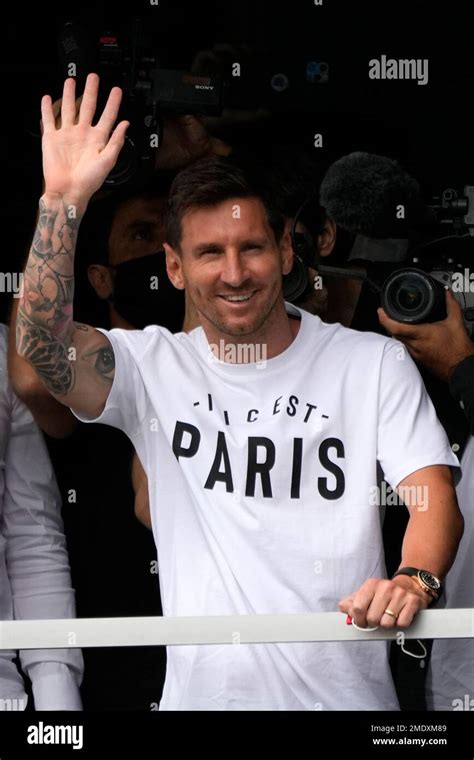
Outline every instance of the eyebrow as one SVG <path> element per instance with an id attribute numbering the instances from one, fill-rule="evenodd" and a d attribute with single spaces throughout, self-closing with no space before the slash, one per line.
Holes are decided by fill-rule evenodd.
<path id="1" fill-rule="evenodd" d="M 161 223 L 159 220 L 148 218 L 150 219 L 144 219 L 136 220 L 127 225 L 125 229 L 125 232 L 133 231 L 140 228 L 147 227 L 159 227 Z"/>
<path id="2" fill-rule="evenodd" d="M 203 243 L 195 247 L 192 252 L 195 255 L 197 255 L 208 250 L 216 250 L 221 251 L 225 247 L 218 243 L 214 242 L 209 242 L 207 243 Z M 268 242 L 268 238 L 249 238 L 244 240 L 239 243 L 239 248 L 242 249 L 249 246 L 253 245 L 263 246 Z"/>

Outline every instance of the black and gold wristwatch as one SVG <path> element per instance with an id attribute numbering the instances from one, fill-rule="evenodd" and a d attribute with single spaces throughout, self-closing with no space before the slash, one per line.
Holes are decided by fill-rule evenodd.
<path id="1" fill-rule="evenodd" d="M 431 597 L 431 605 L 434 605 L 438 600 L 441 595 L 443 588 L 440 580 L 430 572 L 426 570 L 422 570 L 412 567 L 405 567 L 399 569 L 392 577 L 392 579 L 399 575 L 406 575 L 411 577 L 418 583 L 419 587 Z"/>

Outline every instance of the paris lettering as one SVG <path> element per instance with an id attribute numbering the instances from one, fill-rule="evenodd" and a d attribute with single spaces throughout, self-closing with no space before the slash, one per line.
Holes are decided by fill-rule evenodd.
<path id="1" fill-rule="evenodd" d="M 246 458 L 247 462 L 244 492 L 246 497 L 273 498 L 272 473 L 276 459 L 276 444 L 267 436 L 248 436 Z M 328 500 L 339 499 L 345 492 L 345 476 L 341 465 L 345 457 L 344 443 L 337 437 L 329 437 L 322 440 L 317 447 L 315 486 L 321 497 Z M 205 489 L 213 490 L 218 483 L 223 483 L 227 493 L 234 493 L 235 488 L 242 491 L 242 483 L 235 484 L 231 457 L 227 443 L 225 431 L 217 431 L 214 454 L 210 456 L 209 468 L 203 477 L 203 485 Z M 172 444 L 173 452 L 178 461 L 184 467 L 187 460 L 192 460 L 199 452 L 202 439 L 200 430 L 193 424 L 177 420 L 175 427 Z M 302 437 L 286 438 L 277 445 L 288 447 L 289 459 L 284 458 L 288 463 L 288 494 L 291 499 L 299 499 L 302 479 L 303 448 L 305 441 Z"/>

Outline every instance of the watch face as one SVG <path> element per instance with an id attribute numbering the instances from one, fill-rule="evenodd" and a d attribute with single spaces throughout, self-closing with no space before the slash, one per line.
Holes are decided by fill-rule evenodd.
<path id="1" fill-rule="evenodd" d="M 431 573 L 427 571 L 421 570 L 419 573 L 420 580 L 427 586 L 431 589 L 435 591 L 439 589 L 441 585 L 439 580 Z"/>

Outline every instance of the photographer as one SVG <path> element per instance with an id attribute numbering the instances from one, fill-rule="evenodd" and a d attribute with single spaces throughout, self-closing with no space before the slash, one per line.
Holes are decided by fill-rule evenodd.
<path id="1" fill-rule="evenodd" d="M 470 580 L 474 571 L 473 521 L 472 494 L 474 490 L 474 443 L 457 402 L 461 402 L 473 435 L 474 428 L 474 346 L 467 332 L 460 305 L 449 289 L 445 291 L 447 319 L 427 324 L 408 325 L 390 319 L 380 306 L 380 298 L 361 278 L 353 279 L 348 276 L 327 279 L 328 299 L 324 318 L 362 330 L 379 331 L 380 324 L 390 335 L 404 343 L 409 353 L 425 372 L 423 376 L 433 402 L 453 445 L 461 460 L 463 476 L 456 488 L 459 504 L 465 520 L 465 531 L 455 562 L 446 579 L 445 593 L 438 604 L 453 607 L 474 607 Z M 394 162 L 384 157 L 355 153 L 339 159 L 328 171 L 321 190 L 325 203 L 341 225 L 337 230 L 345 238 L 335 264 L 346 268 L 358 234 L 368 236 L 358 243 L 358 252 L 363 251 L 366 260 L 350 260 L 350 270 L 365 273 L 372 258 L 371 274 L 384 267 L 392 249 L 401 249 L 403 241 L 385 240 L 389 229 L 392 238 L 401 235 L 406 238 L 425 216 L 418 184 Z M 456 709 L 457 701 L 472 690 L 474 653 L 473 640 L 437 640 L 433 643 L 430 666 L 426 678 L 414 660 L 401 654 L 398 647 L 392 646 L 392 661 L 399 695 L 404 709 L 419 709 L 424 706 L 424 691 L 428 709 Z M 388 566 L 397 567 L 405 522 L 404 515 L 393 509 L 387 509 L 384 523 L 384 539 Z M 403 224 L 397 231 L 392 211 L 394 203 L 401 203 L 408 210 L 411 228 Z M 332 251 L 322 251 L 323 262 L 332 265 Z M 403 269 L 403 255 L 393 267 Z M 432 642 L 425 642 L 428 649 Z"/>
<path id="2" fill-rule="evenodd" d="M 445 320 L 429 324 L 410 325 L 397 322 L 389 318 L 381 307 L 378 311 L 380 323 L 392 336 L 404 343 L 412 357 L 436 376 L 447 383 L 454 399 L 461 403 L 471 428 L 471 434 L 474 435 L 474 346 L 465 327 L 460 304 L 449 289 L 446 289 L 446 304 L 447 316 Z"/>
<path id="3" fill-rule="evenodd" d="M 389 318 L 383 310 L 379 309 L 379 321 L 388 332 L 403 343 L 414 359 L 447 384 L 454 399 L 461 403 L 470 424 L 471 435 L 463 452 L 461 461 L 463 474 L 461 482 L 457 486 L 458 501 L 465 520 L 465 531 L 454 563 L 446 579 L 443 605 L 452 608 L 474 608 L 474 594 L 472 588 L 474 565 L 474 435 L 474 345 L 470 339 L 465 326 L 460 305 L 451 292 L 446 290 L 447 319 L 430 324 L 410 325 L 397 322 Z M 470 699 L 474 682 L 474 643 L 473 639 L 449 640 L 440 639 L 433 642 L 426 684 L 427 707 L 432 710 L 448 710 L 471 709 L 465 705 L 465 694 Z"/>
<path id="4" fill-rule="evenodd" d="M 64 279 L 72 285 L 77 229 L 90 199 L 116 161 L 128 125 L 122 122 L 113 130 L 121 94 L 114 88 L 96 126 L 92 126 L 98 87 L 97 77 L 90 75 L 76 125 L 73 81 L 65 81 L 61 129 L 56 130 L 49 97 L 43 98 L 45 191 L 17 318 L 17 350 L 34 367 L 52 394 L 84 421 L 111 424 L 131 437 L 149 478 L 152 523 L 157 543 L 164 615 L 198 615 L 320 611 L 339 608 L 362 626 L 405 627 L 436 598 L 454 557 L 462 531 L 450 467 L 458 466 L 411 360 L 398 362 L 396 341 L 344 331 L 283 302 L 282 275 L 290 271 L 293 257 L 287 228 L 268 191 L 252 173 L 221 157 L 204 159 L 181 172 L 171 185 L 166 250 L 169 279 L 192 299 L 203 326 L 175 337 L 163 327 L 151 326 L 142 331 L 102 330 L 73 322 L 71 289 L 66 293 L 57 287 Z M 170 647 L 161 710 L 315 709 L 397 709 L 397 699 L 390 679 L 385 642 L 336 643 Z M 413 503 L 403 548 L 403 566 L 424 568 L 427 584 L 403 573 L 390 580 L 384 578 L 379 512 L 366 502 L 375 478 L 377 456 L 394 488 L 429 488 L 430 510 Z M 242 362 L 221 360 L 224 347 L 249 350 Z M 264 372 L 251 357 L 260 346 L 266 351 Z M 314 573 L 314 559 L 323 561 L 324 573 Z M 151 430 L 150 419 L 158 421 L 158 431 Z"/>

